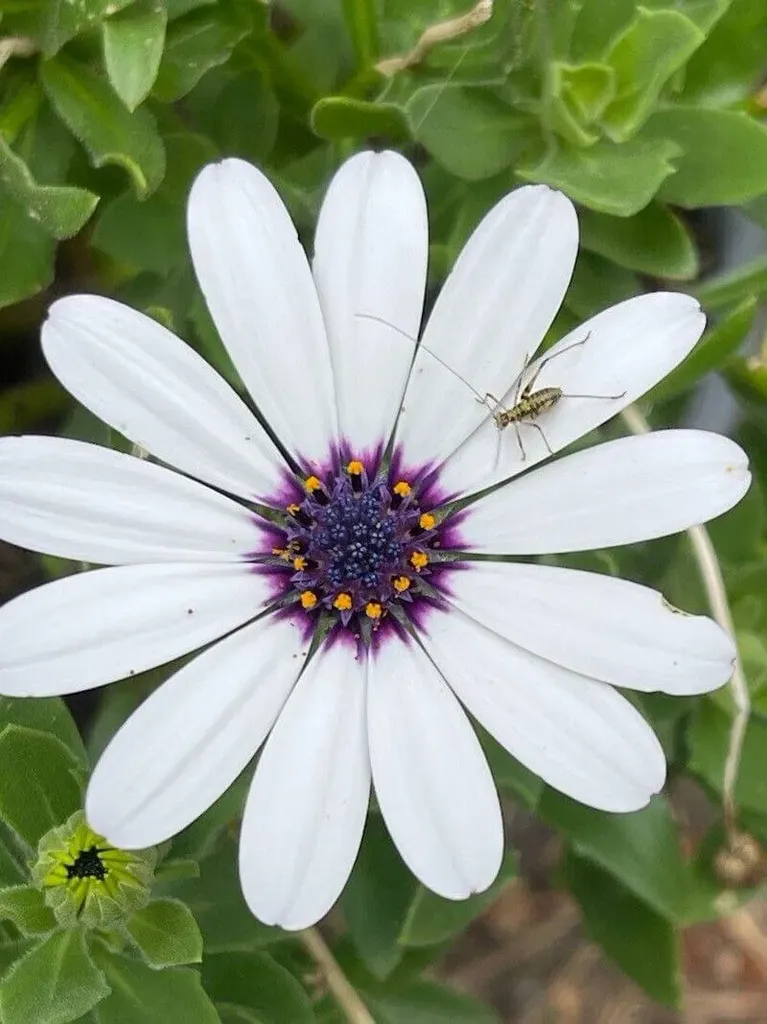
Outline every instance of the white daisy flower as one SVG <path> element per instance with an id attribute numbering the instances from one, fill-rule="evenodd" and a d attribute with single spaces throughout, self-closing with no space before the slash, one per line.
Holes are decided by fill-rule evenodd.
<path id="1" fill-rule="evenodd" d="M 738 501 L 750 483 L 744 452 L 727 438 L 701 431 L 675 430 L 611 441 L 560 459 L 474 500 L 477 491 L 518 474 L 588 432 L 648 390 L 689 352 L 705 326 L 697 302 L 681 294 L 646 294 L 605 311 L 558 344 L 568 352 L 547 363 L 534 386 L 616 399 L 563 398 L 540 416 L 538 431 L 525 420 L 498 433 L 489 409 L 470 392 L 507 391 L 551 324 L 571 277 L 578 241 L 577 215 L 564 195 L 536 185 L 513 191 L 486 216 L 465 247 L 438 298 L 413 362 L 425 291 L 428 242 L 425 197 L 414 169 L 399 155 L 364 153 L 348 160 L 332 181 L 321 211 L 311 269 L 276 190 L 258 170 L 236 159 L 205 167 L 191 190 L 187 223 L 195 271 L 220 335 L 253 401 L 282 446 L 282 455 L 243 400 L 190 348 L 153 320 L 105 297 L 77 296 L 56 301 L 42 330 L 45 355 L 56 376 L 83 405 L 154 457 L 155 463 L 73 440 L 27 436 L 0 440 L 0 534 L 17 545 L 108 567 L 68 576 L 20 596 L 0 611 L 0 693 L 35 696 L 78 692 L 129 676 L 206 647 L 146 700 L 113 738 L 94 770 L 85 801 L 89 824 L 121 849 L 156 845 L 185 828 L 220 796 L 264 744 L 244 811 L 239 870 L 246 900 L 260 920 L 296 930 L 324 916 L 345 884 L 359 848 L 371 787 L 400 855 L 426 887 L 455 900 L 488 887 L 500 867 L 503 839 L 497 789 L 464 707 L 514 756 L 558 790 L 596 808 L 622 813 L 642 807 L 665 782 L 664 754 L 648 723 L 616 687 L 679 694 L 706 693 L 729 679 L 734 653 L 732 640 L 708 618 L 681 614 L 648 588 L 596 573 L 471 556 L 543 555 L 624 544 L 670 534 L 720 514 Z"/>

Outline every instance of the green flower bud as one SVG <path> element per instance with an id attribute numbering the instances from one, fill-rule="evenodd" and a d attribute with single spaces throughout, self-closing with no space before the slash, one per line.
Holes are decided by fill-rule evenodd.
<path id="1" fill-rule="evenodd" d="M 148 902 L 153 881 L 157 854 L 155 848 L 138 851 L 126 851 L 115 847 L 89 827 L 82 811 L 78 811 L 63 825 L 49 831 L 38 843 L 38 859 L 32 870 L 32 883 L 43 891 L 46 904 L 50 907 L 60 925 L 66 927 L 111 928 L 119 925 Z"/>

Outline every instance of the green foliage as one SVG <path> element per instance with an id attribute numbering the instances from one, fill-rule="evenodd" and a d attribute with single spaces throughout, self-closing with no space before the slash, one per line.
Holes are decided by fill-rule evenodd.
<path id="1" fill-rule="evenodd" d="M 34 332 L 55 295 L 84 291 L 116 295 L 172 327 L 238 386 L 190 269 L 185 226 L 185 202 L 194 176 L 210 161 L 233 155 L 255 162 L 275 182 L 309 248 L 324 187 L 343 158 L 360 149 L 394 147 L 414 161 L 425 184 L 430 216 L 430 286 L 440 284 L 472 230 L 497 200 L 520 183 L 535 182 L 563 190 L 578 206 L 582 246 L 566 301 L 547 339 L 552 340 L 608 305 L 652 287 L 695 293 L 710 321 L 690 356 L 650 393 L 644 406 L 655 427 L 680 426 L 700 378 L 718 372 L 737 399 L 757 483 L 743 504 L 709 528 L 721 561 L 754 710 L 748 729 L 736 793 L 741 824 L 767 843 L 767 554 L 764 497 L 767 480 L 767 366 L 764 354 L 741 354 L 761 324 L 767 288 L 767 259 L 763 254 L 734 269 L 720 265 L 700 207 L 731 205 L 767 228 L 767 133 L 762 86 L 767 68 L 767 5 L 758 0 L 495 0 L 491 18 L 451 37 L 443 23 L 466 16 L 471 0 L 356 0 L 259 2 L 244 0 L 0 0 L 0 36 L 11 45 L 0 61 L 0 282 L 0 345 L 25 369 L 0 390 L 0 431 L 44 430 L 120 445 L 42 372 Z M 214 806 L 162 852 L 149 902 L 114 929 L 59 928 L 29 876 L 39 840 L 80 808 L 89 757 L 64 702 L 0 699 L 0 1014 L 4 1024 L 82 1019 L 87 1024 L 341 1020 L 331 998 L 306 983 L 313 969 L 296 937 L 256 921 L 243 901 L 237 874 L 237 827 L 250 776 L 247 771 Z M 653 999 L 673 1006 L 679 1002 L 678 930 L 738 906 L 756 887 L 737 893 L 718 876 L 714 861 L 723 840 L 720 822 L 692 855 L 663 795 L 635 815 L 606 815 L 555 794 L 478 729 L 503 798 L 545 822 L 563 841 L 560 881 L 579 904 L 588 933 Z M 448 902 L 421 889 L 403 864 L 377 812 L 371 812 L 358 859 L 334 920 L 345 930 L 333 950 L 380 1024 L 490 1024 L 493 1011 L 420 975 L 518 877 L 517 854 L 510 848 L 496 884 L 465 902 Z M 652 694 L 633 698 L 657 730 L 675 774 L 696 776 L 718 810 L 732 723 L 733 701 L 727 690 L 685 701 Z M 582 564 L 653 585 L 686 609 L 708 612 L 707 598 L 685 538 L 592 554 Z M 95 757 L 137 704 L 168 674 L 165 668 L 96 696 L 87 749 Z"/>

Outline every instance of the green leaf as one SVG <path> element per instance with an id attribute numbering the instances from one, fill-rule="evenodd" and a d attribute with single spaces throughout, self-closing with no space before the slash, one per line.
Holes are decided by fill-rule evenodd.
<path id="1" fill-rule="evenodd" d="M 87 765 L 88 759 L 80 734 L 70 712 L 63 700 L 57 697 L 43 698 L 16 698 L 0 696 L 0 732 L 6 724 L 11 723 L 39 731 L 48 733 L 62 741 L 82 765 Z"/>
<path id="2" fill-rule="evenodd" d="M 167 153 L 167 171 L 165 179 L 159 189 L 147 199 L 140 201 L 131 193 L 123 193 L 103 207 L 92 236 L 92 245 L 125 266 L 166 275 L 189 262 L 185 225 L 186 200 L 191 182 L 203 165 L 215 157 L 216 151 L 206 137 L 187 133 L 179 133 L 165 137 Z"/>
<path id="3" fill-rule="evenodd" d="M 767 176 L 767 128 L 743 112 L 689 107 L 679 107 L 656 111 L 645 125 L 641 137 L 656 144 L 665 141 L 675 144 L 679 150 L 676 173 L 663 184 L 660 195 L 665 201 L 687 208 L 741 203 L 763 193 Z"/>
<path id="4" fill-rule="evenodd" d="M 154 900 L 132 915 L 126 924 L 126 930 L 138 948 L 143 958 L 154 969 L 201 962 L 203 943 L 199 928 L 189 908 L 178 900 Z"/>
<path id="5" fill-rule="evenodd" d="M 58 114 L 84 146 L 96 168 L 111 163 L 123 167 L 130 176 L 137 195 L 141 198 L 148 196 L 158 187 L 165 173 L 165 152 L 151 115 L 145 109 L 129 112 L 108 84 L 85 66 L 61 55 L 42 64 L 40 74 L 46 92 Z"/>
<path id="6" fill-rule="evenodd" d="M 378 54 L 378 10 L 374 0 L 342 0 L 342 7 L 348 31 L 352 41 L 360 69 L 366 69 L 373 63 Z"/>
<path id="7" fill-rule="evenodd" d="M 14 304 L 32 296 L 44 289 L 52 282 L 54 275 L 53 261 L 55 250 L 55 242 L 39 223 L 31 219 L 13 199 L 0 187 L 0 202 L 2 209 L 0 220 L 0 263 L 4 271 L 0 275 L 0 308 Z"/>
<path id="8" fill-rule="evenodd" d="M 78 762 L 64 744 L 54 736 L 18 725 L 8 725 L 0 733 L 0 817 L 33 848 L 43 834 L 66 820 L 81 805 L 81 792 L 77 777 Z"/>
<path id="9" fill-rule="evenodd" d="M 92 951 L 94 959 L 103 972 L 113 992 L 98 1006 L 98 1024 L 171 1024 L 219 1024 L 219 1018 L 213 1005 L 202 987 L 200 976 L 197 970 L 183 967 L 172 967 L 156 972 L 140 962 L 109 953 L 101 946 L 94 945 Z"/>
<path id="10" fill-rule="evenodd" d="M 438 84 L 423 86 L 412 95 L 405 108 L 405 114 L 413 138 L 422 144 L 440 165 L 458 177 L 473 181 L 489 177 L 512 165 L 530 141 L 531 121 L 529 117 L 519 113 L 483 90 Z"/>
<path id="11" fill-rule="evenodd" d="M 25 936 L 40 934 L 52 931 L 56 926 L 56 920 L 50 908 L 45 905 L 43 895 L 39 889 L 26 885 L 21 885 L 0 889 L 0 920 L 9 920 Z"/>
<path id="12" fill-rule="evenodd" d="M 115 91 L 129 110 L 133 111 L 148 95 L 157 77 L 164 46 L 167 14 L 159 0 L 144 0 L 143 4 L 136 4 L 128 11 L 104 22 L 102 28 L 105 65 L 109 79 Z"/>
<path id="13" fill-rule="evenodd" d="M 724 767 L 729 743 L 730 717 L 710 701 L 701 701 L 697 707 L 689 733 L 690 753 L 690 769 L 697 774 L 717 793 L 721 792 Z M 764 753 L 767 748 L 767 722 L 753 715 L 749 722 L 744 742 L 735 792 L 735 805 L 763 813 L 767 812 L 767 773 L 764 769 Z"/>
<path id="14" fill-rule="evenodd" d="M 377 978 L 386 978 L 400 961 L 403 951 L 398 939 L 417 885 L 413 876 L 403 863 L 387 831 L 380 815 L 371 813 L 368 817 L 361 847 L 352 874 L 342 895 L 341 905 L 348 929 L 360 958 Z"/>
<path id="15" fill-rule="evenodd" d="M 45 55 L 50 56 L 54 54 L 71 39 L 96 25 L 102 18 L 131 4 L 134 0 L 82 0 L 76 3 L 66 0 L 44 0 L 42 7 L 45 13 L 45 19 L 42 31 L 42 48 Z"/>
<path id="16" fill-rule="evenodd" d="M 280 104 L 265 76 L 259 70 L 249 69 L 232 77 L 211 75 L 204 79 L 186 99 L 200 130 L 219 146 L 222 152 L 261 164 L 271 152 L 276 140 L 280 116 Z"/>
<path id="17" fill-rule="evenodd" d="M 38 223 L 56 239 L 67 238 L 77 233 L 86 223 L 98 202 L 98 196 L 84 189 L 71 186 L 39 185 L 22 159 L 11 149 L 0 134 L 0 179 L 8 192 L 22 207 L 30 218 Z"/>
<path id="18" fill-rule="evenodd" d="M 663 401 L 692 387 L 703 375 L 723 367 L 745 340 L 752 328 L 758 304 L 754 298 L 748 298 L 707 330 L 690 354 L 665 378 L 647 396 L 650 402 Z"/>
<path id="19" fill-rule="evenodd" d="M 697 276 L 699 268 L 698 257 L 695 245 L 682 220 L 663 205 L 653 202 L 632 217 L 618 218 L 586 209 L 582 210 L 579 217 L 582 246 L 626 268 L 654 276 L 674 280 L 688 280 Z"/>
<path id="20" fill-rule="evenodd" d="M 569 852 L 562 866 L 562 880 L 581 907 L 587 932 L 621 968 L 655 1000 L 671 1007 L 678 1007 L 681 999 L 679 952 L 677 937 L 673 925 L 646 905 L 608 873 Z"/>
<path id="21" fill-rule="evenodd" d="M 404 113 L 401 108 L 393 104 L 375 103 L 343 96 L 329 96 L 319 100 L 312 109 L 310 123 L 313 131 L 321 137 L 332 141 L 352 137 L 381 136 L 395 140 L 407 137 L 408 127 Z"/>
<path id="22" fill-rule="evenodd" d="M 368 995 L 368 1001 L 376 1013 L 376 1020 L 383 1024 L 498 1024 L 498 1017 L 491 1009 L 473 998 L 456 992 L 432 982 L 415 981 L 392 990 Z"/>
<path id="23" fill-rule="evenodd" d="M 460 901 L 447 900 L 420 886 L 410 907 L 399 940 L 404 945 L 413 946 L 434 945 L 453 937 L 495 901 L 504 889 L 517 876 L 517 859 L 515 853 L 507 852 L 496 880 L 487 890 Z"/>
<path id="24" fill-rule="evenodd" d="M 633 136 L 655 107 L 662 88 L 674 72 L 683 66 L 705 37 L 695 24 L 678 11 L 649 9 L 639 6 L 632 23 L 615 42 L 605 60 L 615 69 L 616 83 L 616 96 L 602 116 L 602 123 L 607 134 L 617 143 Z"/>
<path id="25" fill-rule="evenodd" d="M 88 953 L 83 933 L 78 929 L 56 931 L 14 965 L 0 983 L 0 1017 L 10 1024 L 65 1024 L 84 1015 L 109 994 L 110 990 L 101 971 L 95 966 Z"/>
<path id="26" fill-rule="evenodd" d="M 29 869 L 28 865 L 29 849 L 23 841 L 7 826 L 0 819 L 0 885 L 9 886 L 27 883 L 29 876 Z"/>
<path id="27" fill-rule="evenodd" d="M 578 256 L 574 274 L 566 296 L 566 305 L 583 321 L 608 306 L 613 305 L 641 292 L 641 285 L 635 274 L 601 257 L 582 249 Z"/>
<path id="28" fill-rule="evenodd" d="M 20 959 L 33 949 L 37 944 L 37 940 L 33 939 L 23 938 L 5 942 L 0 942 L 0 979 L 3 978 L 16 961 Z"/>
<path id="29" fill-rule="evenodd" d="M 508 790 L 528 808 L 532 809 L 536 806 L 544 785 L 542 780 L 509 754 L 491 735 L 474 723 L 477 732 L 497 786 L 503 790 Z"/>
<path id="30" fill-rule="evenodd" d="M 697 287 L 694 291 L 695 296 L 708 311 L 715 311 L 753 297 L 760 297 L 767 293 L 767 256 L 761 255 L 750 261 L 740 264 L 735 270 L 710 278 Z"/>
<path id="31" fill-rule="evenodd" d="M 598 140 L 600 134 L 589 129 L 597 120 L 615 95 L 615 78 L 613 70 L 605 64 L 592 62 L 576 65 L 554 62 L 551 68 L 551 96 L 548 116 L 552 127 L 575 146 L 590 146 Z"/>
<path id="32" fill-rule="evenodd" d="M 645 809 L 629 814 L 607 814 L 576 803 L 551 789 L 546 789 L 537 807 L 541 818 L 564 833 L 577 853 L 610 873 L 632 893 L 670 921 L 680 921 L 684 919 L 688 893 L 689 878 L 680 853 L 676 831 L 667 802 L 662 796 L 654 797 Z"/>
<path id="33" fill-rule="evenodd" d="M 672 159 L 680 152 L 677 144 L 662 139 L 650 141 L 635 139 L 622 145 L 602 141 L 587 149 L 574 149 L 563 146 L 553 149 L 538 165 L 523 164 L 515 169 L 518 175 L 528 181 L 545 183 L 562 190 L 572 199 L 596 211 L 620 217 L 629 217 L 643 209 L 657 193 L 663 182 L 674 170 Z"/>
<path id="34" fill-rule="evenodd" d="M 206 954 L 201 971 L 205 988 L 217 1005 L 239 1011 L 246 1020 L 255 1020 L 262 1024 L 309 1024 L 315 1021 L 311 1002 L 304 989 L 288 970 L 276 963 L 267 953 L 230 953 Z"/>
<path id="35" fill-rule="evenodd" d="M 256 949 L 284 940 L 290 936 L 279 928 L 267 926 L 256 920 L 245 903 L 235 868 L 237 853 L 235 843 L 228 839 L 222 843 L 216 852 L 200 861 L 200 876 L 157 886 L 157 890 L 166 891 L 182 900 L 192 912 L 201 930 L 206 957 L 213 953 L 239 949 Z"/>
<path id="36" fill-rule="evenodd" d="M 168 29 L 166 43 L 153 92 L 156 97 L 166 103 L 173 102 L 187 94 L 209 70 L 226 62 L 237 44 L 247 32 L 240 24 L 225 22 L 223 9 L 219 7 L 215 11 L 201 10 L 174 21 Z"/>
<path id="37" fill-rule="evenodd" d="M 683 97 L 685 102 L 703 106 L 719 107 L 734 106 L 747 99 L 760 82 L 764 65 L 765 42 L 767 38 L 767 8 L 761 0 L 738 0 L 730 4 L 725 0 L 721 5 L 727 8 L 723 16 L 713 28 L 702 45 L 685 67 Z"/>

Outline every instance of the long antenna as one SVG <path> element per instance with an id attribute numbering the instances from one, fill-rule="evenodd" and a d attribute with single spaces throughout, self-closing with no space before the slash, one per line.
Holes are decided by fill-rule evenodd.
<path id="1" fill-rule="evenodd" d="M 422 343 L 391 323 L 384 319 L 375 315 L 357 312 L 355 317 L 376 322 L 388 327 L 407 339 L 417 348 L 423 349 L 427 353 L 453 375 L 457 379 L 461 381 L 469 389 L 479 402 L 486 405 L 486 397 L 481 396 L 477 390 L 462 376 L 439 356 Z"/>

